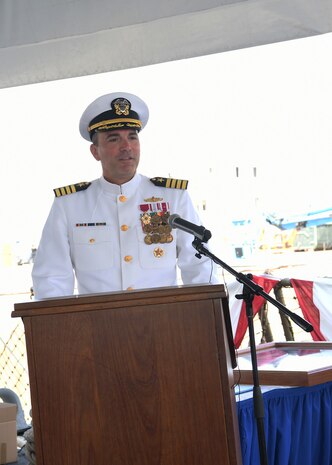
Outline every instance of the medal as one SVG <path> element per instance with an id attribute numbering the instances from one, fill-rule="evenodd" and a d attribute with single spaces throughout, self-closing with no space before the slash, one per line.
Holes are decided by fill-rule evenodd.
<path id="1" fill-rule="evenodd" d="M 153 244 L 156 244 L 160 242 L 160 234 L 156 233 L 155 233 L 151 235 L 151 239 Z"/>
<path id="2" fill-rule="evenodd" d="M 143 200 L 148 201 L 155 201 L 152 203 L 140 204 L 139 208 L 141 212 L 140 219 L 143 231 L 145 235 L 144 239 L 144 243 L 148 245 L 162 243 L 171 243 L 174 237 L 170 234 L 172 229 L 168 223 L 168 219 L 170 215 L 168 202 L 162 202 L 160 198 L 151 197 Z M 160 248 L 156 248 L 156 249 L 164 250 Z"/>
<path id="3" fill-rule="evenodd" d="M 146 235 L 144 238 L 144 242 L 148 245 L 151 245 L 152 244 L 152 240 L 150 235 Z"/>
<path id="4" fill-rule="evenodd" d="M 170 235 L 167 235 L 166 240 L 167 243 L 171 243 L 173 240 L 173 238 L 172 234 L 168 234 Z"/>
<path id="5" fill-rule="evenodd" d="M 149 214 L 147 213 L 143 213 L 145 214 L 141 215 L 141 222 L 144 224 L 142 225 L 150 224 L 151 220 L 151 218 Z"/>

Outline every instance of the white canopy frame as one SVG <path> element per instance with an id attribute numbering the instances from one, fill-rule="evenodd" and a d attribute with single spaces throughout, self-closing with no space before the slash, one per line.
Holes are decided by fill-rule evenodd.
<path id="1" fill-rule="evenodd" d="M 128 0 L 124 3 L 109 0 L 5 0 L 0 2 L 0 88 L 4 88 L 125 69 L 211 54 L 327 33 L 332 31 L 332 0 L 203 0 L 167 0 L 163 3 L 152 0 Z"/>

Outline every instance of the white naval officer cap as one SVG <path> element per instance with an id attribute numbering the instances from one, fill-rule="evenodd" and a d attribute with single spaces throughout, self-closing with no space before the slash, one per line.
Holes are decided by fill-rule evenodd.
<path id="1" fill-rule="evenodd" d="M 81 117 L 79 124 L 80 133 L 84 139 L 91 141 L 93 134 L 102 131 L 108 131 L 116 129 L 134 129 L 138 131 L 142 130 L 145 126 L 149 117 L 149 111 L 147 106 L 144 101 L 135 95 L 123 92 L 116 92 L 101 96 L 95 100 L 86 108 Z"/>

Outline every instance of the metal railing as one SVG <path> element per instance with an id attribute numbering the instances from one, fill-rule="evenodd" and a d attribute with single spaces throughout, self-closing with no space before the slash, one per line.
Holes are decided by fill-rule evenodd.
<path id="1" fill-rule="evenodd" d="M 284 340 L 287 341 L 312 341 L 311 334 L 304 331 L 291 321 L 291 319 L 276 307 L 266 301 L 256 315 L 254 319 L 255 327 L 256 343 L 259 344 L 276 341 L 280 342 Z M 295 293 L 289 278 L 284 278 L 277 282 L 271 291 L 273 291 L 275 299 L 284 305 L 293 312 L 303 317 L 302 311 L 300 307 Z M 247 333 L 241 344 L 241 349 L 249 344 Z"/>
<path id="2" fill-rule="evenodd" d="M 20 321 L 10 334 L 6 341 L 0 337 L 0 356 L 1 388 L 6 388 L 11 390 L 17 395 L 20 400 L 26 421 L 30 424 L 31 420 L 30 414 L 31 408 L 30 392 L 29 379 L 26 352 L 25 337 L 23 323 Z"/>

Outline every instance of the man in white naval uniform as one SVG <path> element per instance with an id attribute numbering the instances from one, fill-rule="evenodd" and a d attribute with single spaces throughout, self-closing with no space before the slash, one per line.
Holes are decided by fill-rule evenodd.
<path id="1" fill-rule="evenodd" d="M 55 189 L 55 199 L 43 231 L 32 273 L 34 294 L 36 299 L 70 295 L 74 294 L 75 276 L 79 294 L 117 291 L 177 285 L 177 266 L 181 273 L 183 284 L 218 283 L 211 260 L 205 257 L 197 258 L 192 244 L 193 236 L 178 229 L 171 229 L 167 221 L 170 214 L 176 214 L 193 223 L 200 224 L 200 220 L 186 189 L 188 181 L 160 178 L 150 179 L 137 173 L 140 151 L 138 133 L 146 125 L 148 118 L 148 109 L 145 103 L 135 95 L 124 93 L 112 93 L 98 98 L 87 107 L 80 120 L 80 132 L 85 139 L 91 142 L 90 150 L 95 159 L 101 162 L 103 176 L 93 181 Z"/>

